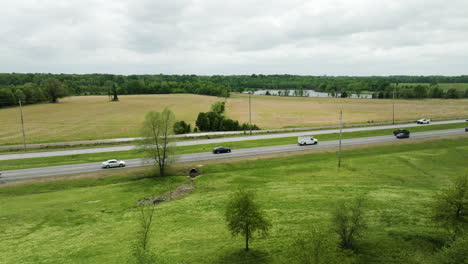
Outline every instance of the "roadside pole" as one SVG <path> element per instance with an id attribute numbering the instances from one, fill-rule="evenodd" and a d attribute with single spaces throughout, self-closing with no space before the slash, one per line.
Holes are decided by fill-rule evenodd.
<path id="1" fill-rule="evenodd" d="M 251 115 L 251 92 L 249 92 L 249 121 L 250 135 L 252 135 L 252 130 Z"/>
<path id="2" fill-rule="evenodd" d="M 339 140 L 339 144 L 338 161 L 338 168 L 340 168 L 341 164 L 341 158 L 342 154 L 341 156 L 342 142 L 342 129 L 343 125 L 342 120 L 342 110 L 340 110 L 340 129 Z"/>
<path id="3" fill-rule="evenodd" d="M 393 93 L 393 98 L 392 102 L 393 108 L 393 113 L 392 124 L 395 124 L 395 88 L 394 86 Z"/>
<path id="4" fill-rule="evenodd" d="M 24 126 L 24 122 L 22 106 L 21 99 L 19 99 L 19 102 L 21 117 L 22 130 L 23 140 L 24 152 L 26 152 L 26 139 Z"/>

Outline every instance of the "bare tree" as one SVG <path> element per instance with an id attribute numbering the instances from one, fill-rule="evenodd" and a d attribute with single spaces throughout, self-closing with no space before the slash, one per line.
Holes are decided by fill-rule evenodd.
<path id="1" fill-rule="evenodd" d="M 141 205 L 140 210 L 139 229 L 138 227 L 137 233 L 136 240 L 134 241 L 132 253 L 132 262 L 139 264 L 156 263 L 156 256 L 154 252 L 150 248 L 150 236 L 152 225 L 155 208 L 153 205 L 149 206 Z"/>
<path id="2" fill-rule="evenodd" d="M 151 111 L 146 114 L 145 119 L 142 125 L 141 132 L 142 139 L 139 147 L 146 155 L 146 157 L 154 161 L 154 165 L 158 167 L 160 176 L 165 176 L 166 169 L 171 162 L 171 156 L 173 152 L 172 138 L 170 136 L 174 134 L 173 127 L 174 127 L 175 119 L 173 112 L 166 108 L 161 112 Z"/>

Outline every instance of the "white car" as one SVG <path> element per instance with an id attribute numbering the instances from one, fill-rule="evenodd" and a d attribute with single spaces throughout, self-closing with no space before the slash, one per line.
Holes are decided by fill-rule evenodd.
<path id="1" fill-rule="evenodd" d="M 430 119 L 420 119 L 415 122 L 418 124 L 429 124 L 430 123 Z"/>
<path id="2" fill-rule="evenodd" d="M 112 160 L 108 160 L 104 162 L 103 161 L 101 167 L 104 168 L 120 167 L 124 167 L 126 166 L 126 162 L 122 160 L 110 159 Z"/>
<path id="3" fill-rule="evenodd" d="M 312 136 L 302 136 L 298 137 L 298 145 L 302 146 L 307 145 L 313 145 L 318 144 L 318 140 L 316 139 Z"/>

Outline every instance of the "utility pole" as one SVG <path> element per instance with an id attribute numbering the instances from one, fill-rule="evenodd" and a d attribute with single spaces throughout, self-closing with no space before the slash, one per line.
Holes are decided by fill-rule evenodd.
<path id="1" fill-rule="evenodd" d="M 21 116 L 22 132 L 23 136 L 23 140 L 24 152 L 26 152 L 26 139 L 24 126 L 24 122 L 22 106 L 21 99 L 19 99 L 19 103 Z"/>
<path id="2" fill-rule="evenodd" d="M 340 110 L 340 129 L 339 140 L 339 144 L 338 161 L 338 168 L 340 168 L 341 164 L 341 155 L 342 139 L 342 129 L 343 125 L 342 120 L 342 110 Z"/>
<path id="3" fill-rule="evenodd" d="M 251 115 L 251 92 L 249 92 L 249 121 L 250 135 L 252 135 L 252 130 Z"/>
<path id="4" fill-rule="evenodd" d="M 395 124 L 395 88 L 397 87 L 394 87 L 393 92 L 393 99 L 392 103 L 393 107 L 393 113 L 392 124 Z"/>

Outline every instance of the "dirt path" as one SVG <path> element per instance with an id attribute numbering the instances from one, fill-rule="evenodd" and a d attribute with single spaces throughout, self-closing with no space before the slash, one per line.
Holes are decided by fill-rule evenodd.
<path id="1" fill-rule="evenodd" d="M 194 188 L 194 182 L 192 179 L 191 183 L 185 183 L 180 185 L 175 189 L 171 191 L 165 193 L 159 196 L 153 196 L 147 197 L 142 200 L 138 202 L 147 205 L 156 205 L 160 203 L 180 198 L 187 195 L 191 193 Z"/>

